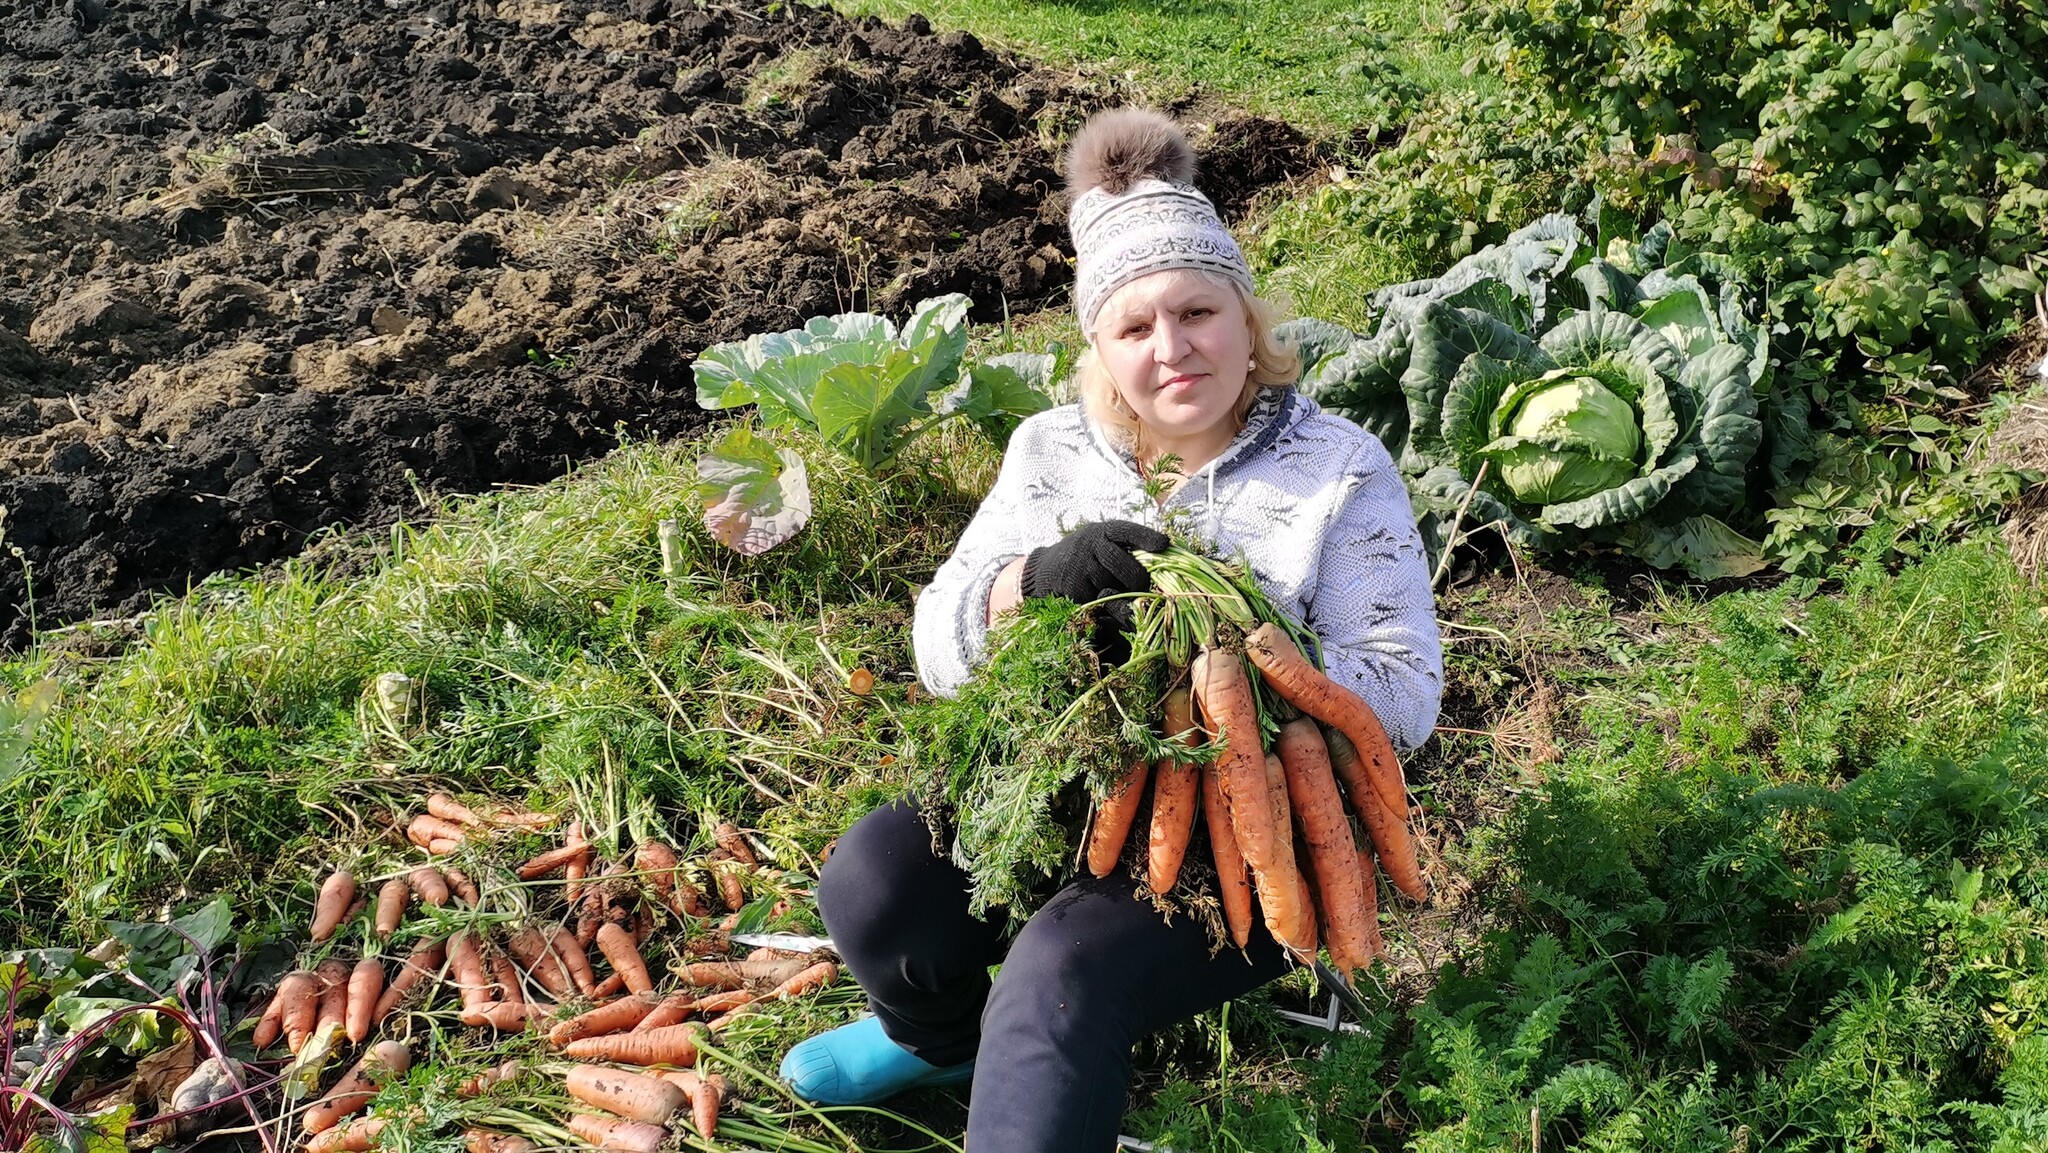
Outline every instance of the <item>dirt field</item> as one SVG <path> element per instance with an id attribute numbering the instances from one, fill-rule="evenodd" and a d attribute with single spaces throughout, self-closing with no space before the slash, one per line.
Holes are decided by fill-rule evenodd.
<path id="1" fill-rule="evenodd" d="M 544 480 L 634 434 L 671 436 L 699 422 L 687 363 L 703 345 L 850 307 L 900 311 L 927 295 L 968 292 L 986 321 L 1060 300 L 1068 280 L 1056 145 L 1092 108 L 1118 100 L 1113 86 L 1037 69 L 916 21 L 900 29 L 805 7 L 507 1 L 341 3 L 123 0 L 0 0 L 0 531 L 21 556 L 0 555 L 0 645 L 24 641 L 30 595 L 39 624 L 136 611 L 150 591 L 293 554 L 318 529 L 419 515 L 422 495 Z M 1264 184 L 1296 173 L 1314 157 L 1287 125 L 1239 120 L 1202 137 L 1206 178 L 1234 213 Z"/>

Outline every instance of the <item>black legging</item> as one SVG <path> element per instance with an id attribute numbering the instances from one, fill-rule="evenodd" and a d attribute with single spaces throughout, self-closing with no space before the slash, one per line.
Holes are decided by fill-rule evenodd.
<path id="1" fill-rule="evenodd" d="M 951 861 L 933 853 L 931 831 L 911 803 L 903 800 L 867 815 L 840 839 L 821 875 L 817 898 L 828 931 L 889 1037 L 932 1065 L 947 1066 L 977 1057 L 966 1140 L 971 1153 L 1112 1153 L 1123 1114 L 1131 1048 L 1143 1036 L 1228 1001 L 1285 973 L 1288 964 L 1280 947 L 1258 926 L 1247 951 L 1226 950 L 1210 957 L 1206 933 L 1190 916 L 1176 916 L 1171 924 L 1134 894 L 1135 882 L 1120 871 L 1100 880 L 1085 876 L 1066 885 L 1034 914 L 1012 942 L 1005 938 L 1000 910 L 986 922 L 969 915 L 967 877 Z M 987 969 L 1003 965 L 992 984 Z"/>

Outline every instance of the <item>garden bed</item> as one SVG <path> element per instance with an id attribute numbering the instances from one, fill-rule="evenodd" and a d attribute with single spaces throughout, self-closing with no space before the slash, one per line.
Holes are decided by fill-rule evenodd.
<path id="1" fill-rule="evenodd" d="M 22 644 L 29 623 L 133 613 L 153 592 L 298 552 L 311 532 L 420 516 L 435 494 L 542 481 L 633 436 L 671 436 L 701 423 L 686 365 L 704 345 L 854 307 L 900 313 L 921 297 L 964 291 L 985 321 L 1030 311 L 1059 296 L 1069 280 L 1055 148 L 1068 129 L 1116 90 L 987 51 L 973 37 L 782 4 L 673 8 L 665 0 L 599 5 L 518 0 L 411 6 L 229 3 L 185 5 L 0 3 L 0 268 L 0 496 L 7 542 L 24 553 L 0 570 L 0 642 Z M 1208 159 L 1228 211 L 1315 158 L 1284 124 L 1219 124 Z"/>

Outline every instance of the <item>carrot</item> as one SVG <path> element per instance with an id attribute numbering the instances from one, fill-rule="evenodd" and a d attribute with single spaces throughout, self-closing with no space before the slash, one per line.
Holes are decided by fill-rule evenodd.
<path id="1" fill-rule="evenodd" d="M 521 880 L 533 880 L 546 876 L 563 867 L 570 861 L 580 857 L 587 858 L 590 852 L 590 846 L 579 837 L 575 842 L 542 852 L 517 867 L 515 871 Z"/>
<path id="2" fill-rule="evenodd" d="M 748 979 L 737 961 L 699 962 L 686 965 L 683 970 L 683 980 L 694 987 L 721 990 L 729 990 L 743 987 Z"/>
<path id="3" fill-rule="evenodd" d="M 630 1029 L 654 1011 L 657 1005 L 655 998 L 635 994 L 600 1006 L 571 1019 L 555 1024 L 549 1032 L 548 1041 L 559 1047 L 584 1038 L 612 1034 Z"/>
<path id="4" fill-rule="evenodd" d="M 696 999 L 689 993 L 676 993 L 662 1000 L 655 1009 L 633 1027 L 633 1031 L 645 1031 L 683 1022 L 696 1007 Z"/>
<path id="5" fill-rule="evenodd" d="M 537 926 L 525 925 L 507 939 L 506 948 L 540 986 L 557 997 L 567 997 L 576 992 L 573 983 L 558 961 L 549 942 Z"/>
<path id="6" fill-rule="evenodd" d="M 461 870 L 451 868 L 444 871 L 444 880 L 454 895 L 473 907 L 480 903 L 480 890 Z"/>
<path id="7" fill-rule="evenodd" d="M 654 986 L 646 964 L 630 934 L 613 923 L 607 922 L 597 930 L 596 943 L 617 974 L 622 977 L 626 988 L 637 994 L 651 994 Z"/>
<path id="8" fill-rule="evenodd" d="M 565 927 L 558 925 L 555 929 L 552 943 L 557 957 L 579 991 L 585 996 L 593 996 L 598 981 L 583 947 L 574 934 Z"/>
<path id="9" fill-rule="evenodd" d="M 1358 845 L 1354 837 L 1354 845 L 1360 866 L 1360 881 L 1371 956 L 1379 956 L 1386 952 L 1378 921 L 1378 884 L 1372 848 L 1369 843 Z"/>
<path id="10" fill-rule="evenodd" d="M 1210 740 L 1223 743 L 1223 754 L 1217 763 L 1218 780 L 1238 848 L 1250 870 L 1269 930 L 1280 943 L 1301 955 L 1312 952 L 1312 944 L 1299 939 L 1302 924 L 1314 925 L 1312 911 L 1298 908 L 1291 838 L 1284 823 L 1275 823 L 1274 791 L 1265 771 L 1255 697 L 1237 654 L 1223 649 L 1204 649 L 1196 656 L 1192 671 L 1196 702 L 1211 727 Z"/>
<path id="11" fill-rule="evenodd" d="M 695 1011 L 706 1016 L 726 1013 L 760 999 L 760 994 L 743 989 L 718 993 L 697 1001 Z"/>
<path id="12" fill-rule="evenodd" d="M 1162 896 L 1174 887 L 1191 837 L 1200 785 L 1196 765 L 1164 758 L 1155 766 L 1148 860 L 1148 886 Z M 1190 691 L 1178 687 L 1167 694 L 1164 706 L 1163 728 L 1168 740 L 1188 745 L 1196 736 Z"/>
<path id="13" fill-rule="evenodd" d="M 450 899 L 450 890 L 446 877 L 439 869 L 432 866 L 421 866 L 413 871 L 407 879 L 409 885 L 420 899 L 430 905 L 437 907 L 445 906 Z"/>
<path id="14" fill-rule="evenodd" d="M 731 951 L 731 942 L 727 932 L 714 929 L 709 929 L 687 936 L 685 940 L 685 951 L 687 955 L 704 956 L 729 955 Z"/>
<path id="15" fill-rule="evenodd" d="M 407 828 L 407 839 L 416 846 L 432 850 L 432 841 L 451 841 L 459 843 L 466 839 L 467 831 L 461 826 L 430 814 L 420 814 L 413 818 Z"/>
<path id="16" fill-rule="evenodd" d="M 720 1109 L 729 1092 L 726 1078 L 716 1073 L 703 1076 L 696 1091 L 691 1093 L 694 1122 L 701 1136 L 708 1140 L 715 1135 Z"/>
<path id="17" fill-rule="evenodd" d="M 1306 845 L 1322 908 L 1322 935 L 1335 968 L 1345 977 L 1371 963 L 1373 946 L 1365 919 L 1367 898 L 1353 836 L 1334 777 L 1328 752 L 1315 720 L 1305 716 L 1282 725 L 1276 742 L 1293 811 Z"/>
<path id="18" fill-rule="evenodd" d="M 1275 751 L 1264 755 L 1268 790 L 1275 826 L 1288 848 L 1284 872 L 1278 882 L 1298 898 L 1308 892 L 1293 829 L 1293 815 L 1284 765 Z M 1293 900 L 1288 903 L 1287 914 L 1293 918 L 1274 931 L 1272 914 L 1268 914 L 1268 929 L 1305 964 L 1312 961 L 1317 948 L 1318 926 L 1314 901 Z"/>
<path id="19" fill-rule="evenodd" d="M 488 961 L 491 973 L 499 989 L 503 990 L 502 999 L 514 1003 L 523 1003 L 525 999 L 522 989 L 519 971 L 508 956 L 493 948 L 489 953 Z"/>
<path id="20" fill-rule="evenodd" d="M 714 868 L 713 875 L 719 890 L 721 900 L 728 910 L 735 912 L 743 908 L 746 902 L 744 883 L 739 872 L 746 866 L 734 860 Z"/>
<path id="21" fill-rule="evenodd" d="M 565 899 L 573 904 L 582 894 L 584 879 L 587 873 L 588 856 L 582 856 L 571 859 L 563 866 L 564 884 L 563 891 Z"/>
<path id="22" fill-rule="evenodd" d="M 766 999 L 779 1000 L 805 995 L 832 983 L 838 976 L 838 966 L 832 962 L 824 961 L 811 965 L 780 983 L 768 993 Z"/>
<path id="23" fill-rule="evenodd" d="M 675 891 L 675 872 L 679 861 L 674 850 L 662 841 L 649 839 L 639 843 L 634 852 L 634 871 L 644 874 L 644 879 L 661 897 L 664 904 L 672 905 Z"/>
<path id="24" fill-rule="evenodd" d="M 492 980 L 487 972 L 481 952 L 473 935 L 465 931 L 458 931 L 449 938 L 447 950 L 448 966 L 465 1011 L 473 1011 L 491 1003 Z"/>
<path id="25" fill-rule="evenodd" d="M 566 1120 L 567 1128 L 576 1136 L 600 1150 L 614 1150 L 623 1153 L 659 1153 L 668 1138 L 667 1130 L 661 1126 L 639 1121 L 614 1119 L 586 1114 L 573 1114 Z"/>
<path id="26" fill-rule="evenodd" d="M 537 1148 L 532 1141 L 524 1137 L 511 1134 L 502 1134 L 478 1128 L 471 1128 L 464 1131 L 464 1153 L 536 1153 Z"/>
<path id="27" fill-rule="evenodd" d="M 312 942 L 323 942 L 328 940 L 342 923 L 357 894 L 357 884 L 353 875 L 345 869 L 337 869 L 322 885 L 315 902 L 310 934 Z"/>
<path id="28" fill-rule="evenodd" d="M 313 1035 L 319 1035 L 345 1028 L 348 988 L 352 967 L 345 961 L 338 958 L 330 958 L 319 965 L 315 971 L 319 991 Z"/>
<path id="29" fill-rule="evenodd" d="M 443 838 L 430 839 L 424 847 L 430 856 L 447 856 L 459 852 L 463 846 L 464 842 L 459 840 Z"/>
<path id="30" fill-rule="evenodd" d="M 413 988 L 436 975 L 442 967 L 446 956 L 446 944 L 438 939 L 421 942 L 400 965 L 397 972 L 388 983 L 376 1006 L 374 1017 L 380 1022 L 393 1011 Z"/>
<path id="31" fill-rule="evenodd" d="M 463 1082 L 456 1090 L 456 1096 L 467 1099 L 478 1097 L 498 1084 L 516 1079 L 524 1069 L 519 1059 L 508 1059 L 483 1071 Z"/>
<path id="32" fill-rule="evenodd" d="M 375 1010 L 384 988 L 385 976 L 382 962 L 373 958 L 364 958 L 354 967 L 347 982 L 346 1005 L 344 1020 L 346 1033 L 351 1042 L 359 1044 L 366 1039 L 375 1022 Z"/>
<path id="33" fill-rule="evenodd" d="M 458 1018 L 464 1025 L 487 1026 L 498 1032 L 515 1032 L 524 1030 L 552 1013 L 552 1006 L 508 1000 L 488 1003 L 464 1011 Z"/>
<path id="34" fill-rule="evenodd" d="M 388 1039 L 372 1046 L 323 1098 L 306 1108 L 302 1116 L 302 1128 L 306 1134 L 317 1134 L 332 1128 L 364 1108 L 387 1080 L 403 1075 L 410 1068 L 410 1054 L 404 1044 Z"/>
<path id="35" fill-rule="evenodd" d="M 1379 799 L 1383 814 L 1397 819 L 1383 822 L 1385 834 L 1395 838 L 1384 845 L 1380 840 L 1383 831 L 1368 818 L 1367 825 L 1381 858 L 1390 862 L 1389 872 L 1403 892 L 1421 901 L 1428 895 L 1418 869 L 1410 871 L 1406 865 L 1414 859 L 1413 845 L 1393 843 L 1408 840 L 1406 786 L 1395 751 L 1376 715 L 1359 697 L 1315 668 L 1286 634 L 1268 622 L 1246 637 L 1246 652 L 1265 679 L 1285 700 L 1349 739 L 1365 769 L 1352 774 Z M 1364 795 L 1367 790 L 1353 786 L 1353 776 L 1345 777 L 1346 785 L 1353 788 L 1353 804 L 1364 817 L 1370 812 Z"/>
<path id="36" fill-rule="evenodd" d="M 664 1125 L 687 1103 L 686 1095 L 679 1087 L 656 1077 L 599 1066 L 579 1065 L 570 1068 L 564 1081 L 568 1094 L 577 1101 L 629 1119 Z"/>
<path id="37" fill-rule="evenodd" d="M 716 825 L 713 831 L 715 842 L 735 859 L 751 869 L 759 866 L 759 861 L 751 846 L 741 831 L 734 825 L 728 822 L 721 822 Z"/>
<path id="38" fill-rule="evenodd" d="M 463 826 L 479 826 L 484 823 L 481 817 L 448 794 L 441 792 L 436 792 L 429 795 L 426 799 L 427 812 L 436 817 Z"/>
<path id="39" fill-rule="evenodd" d="M 380 1116 L 358 1118 L 347 1124 L 321 1132 L 306 1144 L 304 1153 L 367 1153 L 377 1147 L 381 1132 L 388 1123 L 388 1118 Z"/>
<path id="40" fill-rule="evenodd" d="M 411 896 L 411 887 L 406 879 L 402 877 L 389 880 L 379 890 L 375 915 L 375 934 L 379 940 L 387 940 L 394 934 L 401 923 Z"/>
<path id="41" fill-rule="evenodd" d="M 675 877 L 675 894 L 671 910 L 681 916 L 702 917 L 708 915 L 708 908 L 705 903 L 703 891 L 679 873 Z"/>
<path id="42" fill-rule="evenodd" d="M 255 1051 L 260 1052 L 275 1042 L 283 1031 L 283 1006 L 281 994 L 284 987 L 281 982 L 259 1018 L 252 1037 L 252 1045 Z"/>
<path id="43" fill-rule="evenodd" d="M 1089 832 L 1086 844 L 1086 862 L 1091 873 L 1098 878 L 1105 877 L 1115 868 L 1139 808 L 1145 797 L 1145 788 L 1150 776 L 1150 764 L 1141 760 L 1128 767 L 1105 797 L 1098 803 L 1094 823 Z"/>
<path id="44" fill-rule="evenodd" d="M 1324 733 L 1333 767 L 1365 825 L 1375 852 L 1395 887 L 1405 895 L 1419 902 L 1427 900 L 1428 890 L 1417 861 L 1414 842 L 1407 828 L 1404 815 L 1385 806 L 1370 783 L 1356 746 L 1339 731 L 1325 726 Z"/>
<path id="45" fill-rule="evenodd" d="M 1222 798 L 1218 771 L 1214 765 L 1201 765 L 1199 773 L 1203 796 L 1203 808 L 1218 877 L 1219 897 L 1227 927 L 1235 944 L 1241 949 L 1248 943 L 1251 926 L 1251 894 L 1245 863 L 1237 847 L 1226 806 Z"/>
<path id="46" fill-rule="evenodd" d="M 565 1056 L 586 1061 L 600 1060 L 645 1066 L 652 1065 L 684 1066 L 694 1064 L 697 1052 L 697 1040 L 704 1035 L 704 1027 L 694 1023 L 684 1023 L 647 1031 L 588 1037 L 572 1041 L 561 1047 Z"/>
<path id="47" fill-rule="evenodd" d="M 553 814 L 504 808 L 492 808 L 480 814 L 481 819 L 491 825 L 522 829 L 529 832 L 539 833 L 555 827 L 559 818 Z"/>
<path id="48" fill-rule="evenodd" d="M 740 961 L 695 962 L 685 966 L 683 972 L 685 982 L 696 987 L 723 990 L 738 989 L 752 982 L 779 983 L 801 972 L 811 961 L 808 954 L 766 955 L 778 951 L 762 949 Z"/>

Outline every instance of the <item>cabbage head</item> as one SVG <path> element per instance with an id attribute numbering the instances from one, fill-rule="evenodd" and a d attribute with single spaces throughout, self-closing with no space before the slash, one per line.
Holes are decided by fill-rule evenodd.
<path id="1" fill-rule="evenodd" d="M 1502 480 L 1519 500 L 1536 505 L 1577 500 L 1620 485 L 1635 475 L 1643 440 L 1636 410 L 1597 379 L 1573 374 L 1571 369 L 1557 369 L 1504 396 L 1494 415 L 1494 427 L 1507 433 L 1481 450 L 1497 465 Z"/>

